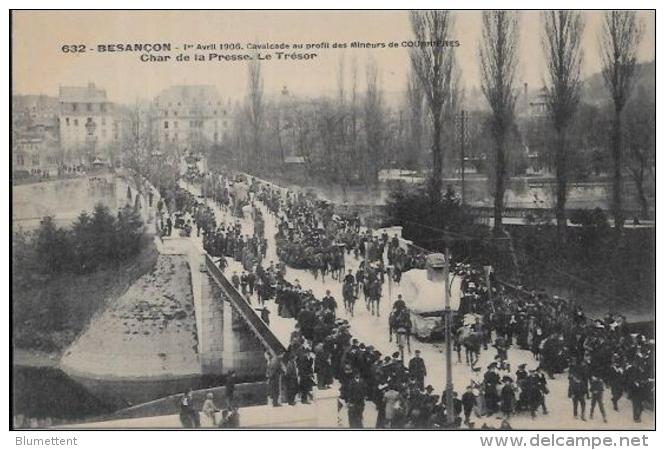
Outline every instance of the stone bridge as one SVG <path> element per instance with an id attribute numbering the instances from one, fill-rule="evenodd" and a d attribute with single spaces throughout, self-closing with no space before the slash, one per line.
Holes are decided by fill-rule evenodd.
<path id="1" fill-rule="evenodd" d="M 189 262 L 198 341 L 197 350 L 203 375 L 220 375 L 233 369 L 240 378 L 255 378 L 265 372 L 265 351 L 275 355 L 285 351 L 285 347 L 258 314 L 232 285 L 210 256 L 204 250 L 200 240 L 194 237 L 159 237 L 157 204 L 160 199 L 159 191 L 146 180 L 139 181 L 128 172 L 122 170 L 116 175 L 125 182 L 126 193 L 122 193 L 115 189 L 118 202 L 136 206 L 141 213 L 148 232 L 155 235 L 155 242 L 159 253 L 186 256 Z"/>
<path id="2" fill-rule="evenodd" d="M 205 252 L 197 238 L 167 237 L 161 239 L 156 237 L 157 249 L 164 254 L 183 255 L 187 257 L 190 268 L 198 341 L 198 350 L 202 375 L 220 375 L 232 369 L 242 378 L 254 378 L 265 372 L 265 352 L 275 355 L 285 351 L 285 347 L 261 318 L 258 313 L 232 285 L 210 255 Z"/>

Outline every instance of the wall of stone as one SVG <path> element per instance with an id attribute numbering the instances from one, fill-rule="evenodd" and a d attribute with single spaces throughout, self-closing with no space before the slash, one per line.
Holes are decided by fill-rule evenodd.
<path id="1" fill-rule="evenodd" d="M 204 253 L 199 242 L 192 238 L 155 238 L 160 253 L 186 255 L 190 265 L 198 342 L 197 349 L 200 356 L 202 373 L 207 375 L 224 374 L 233 368 L 239 377 L 256 377 L 257 373 L 263 374 L 265 370 L 264 350 L 259 340 L 248 327 L 242 318 L 225 299 L 222 290 L 206 271 L 204 263 Z"/>

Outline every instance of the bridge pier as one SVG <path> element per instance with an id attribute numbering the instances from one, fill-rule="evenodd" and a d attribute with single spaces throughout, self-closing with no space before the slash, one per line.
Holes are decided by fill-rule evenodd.
<path id="1" fill-rule="evenodd" d="M 156 238 L 160 253 L 185 255 L 189 263 L 191 276 L 193 300 L 196 323 L 197 349 L 202 375 L 222 375 L 233 369 L 239 378 L 252 379 L 262 378 L 265 372 L 266 364 L 264 354 L 266 350 L 276 355 L 284 351 L 284 347 L 247 301 L 232 285 L 195 238 L 166 237 L 162 239 Z"/>
<path id="2" fill-rule="evenodd" d="M 234 352 L 235 354 L 233 330 L 233 308 L 231 305 L 229 300 L 222 298 L 223 310 L 223 333 L 222 342 L 223 346 L 222 355 L 222 367 L 224 371 L 235 370 Z"/>

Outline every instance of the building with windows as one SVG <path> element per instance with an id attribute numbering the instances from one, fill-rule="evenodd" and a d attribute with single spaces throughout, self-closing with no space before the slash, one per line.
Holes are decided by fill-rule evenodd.
<path id="1" fill-rule="evenodd" d="M 224 101 L 214 86 L 210 85 L 176 85 L 163 90 L 154 100 L 152 106 L 152 120 L 153 134 L 161 146 L 173 146 L 180 152 L 201 152 L 213 146 L 220 146 L 229 139 L 231 123 L 231 106 L 229 101 Z"/>
<path id="2" fill-rule="evenodd" d="M 49 172 L 56 170 L 61 163 L 62 156 L 59 144 L 59 127 L 58 123 L 59 107 L 58 98 L 44 95 L 14 95 L 12 99 L 12 168 L 15 173 L 32 173 L 36 171 Z"/>
<path id="3" fill-rule="evenodd" d="M 116 117 L 115 105 L 107 99 L 106 89 L 98 88 L 94 83 L 90 83 L 86 86 L 61 86 L 59 94 L 60 109 L 59 116 L 60 142 L 64 152 L 78 156 L 83 161 L 91 162 L 94 158 L 108 158 L 110 152 L 120 144 L 121 134 L 121 123 Z"/>
<path id="4" fill-rule="evenodd" d="M 61 161 L 61 154 L 59 144 L 56 138 L 52 134 L 39 131 L 18 131 L 13 137 L 12 160 L 12 169 L 14 173 L 22 172 L 26 175 L 35 171 L 47 172 L 51 174 L 56 173 Z"/>
<path id="5" fill-rule="evenodd" d="M 34 127 L 41 126 L 58 134 L 57 125 L 59 114 L 59 102 L 58 98 L 45 95 L 12 95 L 12 124 L 15 129 L 28 129 Z"/>

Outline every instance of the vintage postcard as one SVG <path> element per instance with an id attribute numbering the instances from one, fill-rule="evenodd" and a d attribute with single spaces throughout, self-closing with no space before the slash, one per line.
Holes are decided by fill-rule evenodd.
<path id="1" fill-rule="evenodd" d="M 655 430 L 655 11 L 647 10 L 329 10 L 325 11 L 285 10 L 13 10 L 11 19 L 11 420 L 13 429 L 201 429 Z"/>

